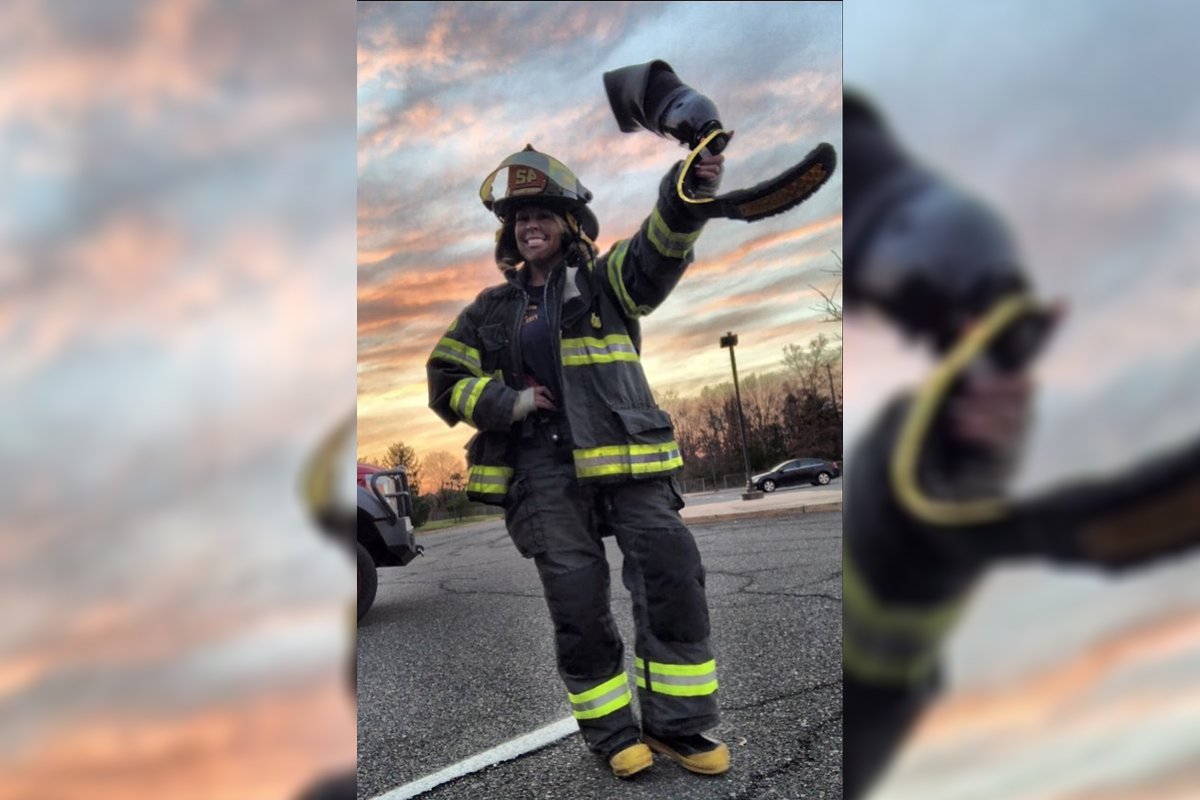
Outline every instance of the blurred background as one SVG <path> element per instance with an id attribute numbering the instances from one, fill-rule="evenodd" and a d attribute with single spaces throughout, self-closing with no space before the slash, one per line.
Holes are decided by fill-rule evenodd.
<path id="1" fill-rule="evenodd" d="M 308 2 L 233 4 L 195 0 L 43 3 L 17 0 L 0 4 L 0 338 L 0 443 L 5 479 L 0 491 L 0 798 L 291 798 L 318 775 L 354 764 L 354 708 L 345 673 L 352 588 L 350 559 L 310 523 L 299 487 L 304 463 L 327 432 L 353 414 L 355 389 L 355 10 L 352 5 Z M 345 452 L 347 492 L 353 444 Z"/>
<path id="2" fill-rule="evenodd" d="M 0 193 L 0 368 L 5 378 L 0 543 L 0 798 L 292 798 L 319 778 L 354 766 L 355 712 L 344 669 L 352 640 L 350 559 L 311 521 L 300 484 L 308 461 L 329 432 L 356 412 L 358 344 L 368 356 L 361 389 L 371 441 L 387 445 L 408 410 L 386 392 L 408 396 L 433 341 L 463 303 L 497 277 L 489 260 L 494 223 L 474 194 L 486 171 L 531 139 L 568 161 L 597 193 L 604 245 L 639 223 L 661 176 L 684 150 L 652 135 L 622 136 L 605 107 L 600 70 L 663 57 L 718 104 L 738 132 L 725 185 L 732 189 L 770 177 L 824 139 L 839 145 L 838 4 L 574 4 L 550 5 L 409 3 L 363 12 L 348 3 L 190 0 L 44 3 L 14 0 L 0 5 Z M 809 205 L 809 226 L 731 223 L 708 255 L 757 267 L 739 279 L 743 305 L 783 296 L 782 313 L 768 322 L 718 303 L 716 274 L 695 276 L 710 329 L 697 334 L 723 379 L 729 372 L 716 338 L 732 325 L 741 330 L 747 369 L 779 363 L 792 333 L 812 334 L 821 316 L 813 284 L 834 292 L 833 252 L 841 237 L 837 176 Z M 427 298 L 415 377 L 395 371 L 396 320 L 415 316 L 402 281 L 455 265 L 462 274 L 438 273 L 451 293 Z M 409 255 L 423 224 L 459 249 Z M 455 93 L 460 73 L 445 73 L 461 55 L 478 88 Z M 511 87 L 522 92 L 500 117 L 488 93 Z M 411 196 L 448 217 L 405 217 Z M 805 246 L 802 282 L 780 270 L 797 258 L 796 244 Z M 609 150 L 574 133 L 606 125 Z M 354 442 L 338 456 L 349 496 Z M 546 106 L 566 109 L 546 141 Z M 397 102 L 396 76 L 414 78 L 413 93 Z M 463 150 L 438 161 L 428 155 L 452 140 Z M 431 115 L 441 101 L 469 117 Z M 635 179 L 628 186 L 605 180 L 613 170 Z M 687 382 L 661 352 L 661 371 Z"/>
<path id="3" fill-rule="evenodd" d="M 0 369 L 4 377 L 0 509 L 0 798 L 289 798 L 319 775 L 354 764 L 354 713 L 344 681 L 351 564 L 308 520 L 299 478 L 316 444 L 354 408 L 356 395 L 356 10 L 348 4 L 261 2 L 237 7 L 201 0 L 40 3 L 14 0 L 0 5 L 0 192 Z M 849 0 L 844 5 L 844 79 L 875 99 L 909 148 L 1000 209 L 1020 238 L 1040 294 L 1067 300 L 1070 312 L 1040 367 L 1037 428 L 1018 487 L 1025 494 L 1090 471 L 1118 470 L 1200 431 L 1200 272 L 1194 265 L 1200 186 L 1200 98 L 1194 90 L 1196 13 L 1187 3 L 983 4 Z M 886 798 L 1195 798 L 1200 781 L 1200 563 L 1183 558 L 1118 578 L 1016 565 L 991 576 L 950 643 L 948 693 L 878 794 Z M 877 323 L 846 317 L 846 437 L 849 444 L 892 391 L 917 381 L 928 364 Z M 725 104 L 720 75 L 677 65 L 683 79 Z M 485 235 L 491 223 L 469 192 L 464 200 Z M 782 11 L 756 16 L 759 29 L 776 24 Z M 645 147 L 672 145 L 643 133 Z"/>
<path id="4" fill-rule="evenodd" d="M 1017 0 L 999 4 L 850 0 L 844 4 L 844 82 L 876 103 L 907 150 L 998 210 L 1015 232 L 1039 296 L 1066 301 L 1068 312 L 1037 370 L 1036 423 L 1015 491 L 1026 497 L 1089 474 L 1109 475 L 1200 434 L 1200 226 L 1200 98 L 1192 81 L 1200 62 L 1192 36 L 1200 11 L 1181 1 L 1135 7 L 1113 1 L 1048 5 Z M 1200 558 L 1191 555 L 1115 577 L 1030 564 L 1006 566 L 989 575 L 949 643 L 947 694 L 925 721 L 875 796 L 881 799 L 1195 798 L 1200 792 Z M 844 322 L 847 451 L 888 398 L 926 376 L 930 362 L 877 320 L 848 314 Z"/>

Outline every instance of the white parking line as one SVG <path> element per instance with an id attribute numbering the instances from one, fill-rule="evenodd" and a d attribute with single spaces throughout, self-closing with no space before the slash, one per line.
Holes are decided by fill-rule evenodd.
<path id="1" fill-rule="evenodd" d="M 425 777 L 396 788 L 376 797 L 371 800 L 406 800 L 417 796 L 442 784 L 500 762 L 512 759 L 545 746 L 578 731 L 578 724 L 574 717 L 568 717 L 501 744 Z"/>

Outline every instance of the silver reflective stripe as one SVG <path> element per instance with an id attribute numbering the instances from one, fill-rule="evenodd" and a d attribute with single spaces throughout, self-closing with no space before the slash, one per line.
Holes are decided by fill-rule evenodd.
<path id="1" fill-rule="evenodd" d="M 715 669 L 707 673 L 695 675 L 664 675 L 651 673 L 651 678 L 652 684 L 691 685 L 698 685 L 705 684 L 713 680 L 715 673 Z M 637 666 L 636 671 L 637 677 L 644 679 L 645 675 L 642 666 Z"/>
<path id="2" fill-rule="evenodd" d="M 625 673 L 622 673 L 584 692 L 576 694 L 568 692 L 568 698 L 571 703 L 573 715 L 580 720 L 595 719 L 612 713 L 629 705 L 632 698 Z"/>
<path id="3" fill-rule="evenodd" d="M 876 596 L 848 552 L 843 552 L 843 662 L 845 670 L 864 680 L 874 683 L 897 685 L 911 685 L 926 679 L 935 667 L 941 643 L 964 607 L 961 598 L 940 604 L 918 605 L 885 602 Z"/>
<path id="4" fill-rule="evenodd" d="M 491 495 L 501 495 L 505 494 L 513 472 L 512 468 L 482 465 L 476 465 L 469 468 L 467 492 Z"/>
<path id="5" fill-rule="evenodd" d="M 940 641 L 932 637 L 925 637 L 908 632 L 879 629 L 847 607 L 843 621 L 844 627 L 843 640 L 844 658 L 847 669 L 861 677 L 875 681 L 907 684 L 921 682 L 935 666 Z"/>
<path id="6" fill-rule="evenodd" d="M 491 380 L 490 376 L 470 379 L 463 379 L 456 384 L 452 394 L 451 403 L 461 418 L 469 423 L 474 424 L 473 411 L 485 385 Z"/>
<path id="7" fill-rule="evenodd" d="M 576 339 L 563 339 L 562 344 L 562 359 L 564 366 L 574 366 L 623 361 L 637 362 L 639 358 L 631 339 L 623 335 L 611 335 L 603 339 L 587 337 Z"/>
<path id="8" fill-rule="evenodd" d="M 618 698 L 629 693 L 628 684 L 623 684 L 594 699 L 586 701 L 572 703 L 572 708 L 578 712 L 584 712 L 600 708 L 605 705 Z"/>
<path id="9" fill-rule="evenodd" d="M 449 337 L 443 337 L 433 351 L 430 359 L 440 359 L 460 364 L 477 376 L 482 376 L 482 366 L 479 351 L 471 347 Z"/>
<path id="10" fill-rule="evenodd" d="M 672 450 L 667 452 L 651 454 L 628 456 L 620 456 L 598 457 L 580 459 L 580 466 L 589 468 L 613 465 L 640 464 L 647 464 L 670 461 L 681 456 L 678 450 Z"/>
<path id="11" fill-rule="evenodd" d="M 680 697 L 693 697 L 710 695 L 718 689 L 716 674 L 715 660 L 710 660 L 702 664 L 665 664 L 650 661 L 648 673 L 644 659 L 636 658 L 635 665 L 637 686 L 648 691 Z"/>
<path id="12" fill-rule="evenodd" d="M 647 229 L 649 239 L 657 251 L 665 257 L 680 259 L 686 256 L 693 246 L 699 236 L 700 232 L 684 233 L 677 233 L 671 230 L 661 216 L 657 205 L 651 215 Z"/>
<path id="13" fill-rule="evenodd" d="M 609 282 L 625 314 L 630 317 L 639 317 L 649 313 L 652 309 L 648 306 L 639 306 L 629 293 L 624 281 L 623 272 L 623 265 L 629 245 L 629 240 L 621 240 L 612 249 L 607 257 L 607 266 Z"/>
<path id="14" fill-rule="evenodd" d="M 667 471 L 684 466 L 677 442 L 671 441 L 653 445 L 615 445 L 574 451 L 577 476 L 583 478 L 622 474 L 642 474 Z"/>

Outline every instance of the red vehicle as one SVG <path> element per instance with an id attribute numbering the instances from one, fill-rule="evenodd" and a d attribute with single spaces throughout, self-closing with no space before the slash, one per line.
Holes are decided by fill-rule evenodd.
<path id="1" fill-rule="evenodd" d="M 374 604 L 378 583 L 378 567 L 404 566 L 422 553 L 423 548 L 416 544 L 413 532 L 411 499 L 406 472 L 403 468 L 383 469 L 359 462 L 357 470 L 357 616 L 360 621 Z"/>

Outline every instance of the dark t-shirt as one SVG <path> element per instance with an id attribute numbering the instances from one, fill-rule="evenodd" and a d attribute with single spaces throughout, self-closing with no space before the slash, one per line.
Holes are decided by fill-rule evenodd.
<path id="1" fill-rule="evenodd" d="M 548 387 L 557 399 L 562 396 L 558 385 L 554 346 L 543 292 L 539 287 L 530 289 L 528 303 L 521 330 L 521 348 L 527 383 L 531 377 L 538 384 Z"/>

